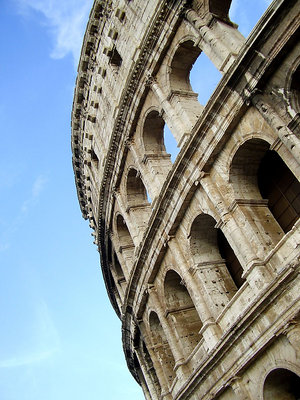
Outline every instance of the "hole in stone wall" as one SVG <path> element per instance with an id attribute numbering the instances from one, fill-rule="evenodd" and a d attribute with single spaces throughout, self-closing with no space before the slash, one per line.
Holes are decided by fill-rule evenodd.
<path id="1" fill-rule="evenodd" d="M 268 150 L 262 159 L 258 171 L 258 185 L 263 198 L 268 199 L 268 205 L 270 210 L 281 227 L 284 232 L 288 232 L 299 218 L 300 214 L 300 184 L 299 182 L 278 154 L 274 151 Z"/>
<path id="2" fill-rule="evenodd" d="M 296 71 L 294 73 L 292 77 L 290 90 L 291 92 L 291 102 L 295 112 L 300 113 L 300 67 L 298 67 Z"/>
<path id="3" fill-rule="evenodd" d="M 193 350 L 198 343 L 201 337 L 199 333 L 202 326 L 198 313 L 190 296 L 190 295 L 181 278 L 175 271 L 169 270 L 166 275 L 164 285 L 164 290 L 166 305 L 171 324 L 173 324 L 180 339 L 184 345 L 187 355 Z"/>
<path id="4" fill-rule="evenodd" d="M 160 363 L 165 376 L 166 381 L 168 382 L 169 386 L 171 385 L 175 376 L 174 368 L 175 364 L 174 356 L 173 355 L 166 336 L 159 319 L 156 313 L 152 311 L 149 318 L 149 323 L 151 331 L 151 338 L 152 344 L 156 349 L 156 353 L 158 358 L 158 362 Z"/>
<path id="5" fill-rule="evenodd" d="M 115 47 L 112 51 L 110 58 L 110 63 L 114 66 L 120 67 L 122 63 L 122 59 L 120 55 L 116 49 Z"/>
<path id="6" fill-rule="evenodd" d="M 131 168 L 128 174 L 127 179 L 127 197 L 128 205 L 131 206 L 135 206 L 144 205 L 148 203 L 147 199 L 149 196 L 141 178 L 137 170 L 133 168 Z"/>
<path id="7" fill-rule="evenodd" d="M 270 372 L 265 381 L 264 385 L 263 396 L 264 400 L 296 400 L 300 398 L 300 380 L 299 376 L 292 372 L 286 369 L 281 368 Z"/>

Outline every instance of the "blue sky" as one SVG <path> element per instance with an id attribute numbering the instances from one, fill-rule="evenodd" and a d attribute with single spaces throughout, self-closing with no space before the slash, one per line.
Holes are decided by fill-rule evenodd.
<path id="1" fill-rule="evenodd" d="M 0 216 L 0 266 L 1 270 L 0 291 L 0 399 L 5 400 L 100 400 L 143 400 L 142 392 L 127 370 L 122 350 L 120 324 L 107 298 L 99 266 L 99 256 L 87 222 L 82 219 L 77 199 L 71 162 L 70 137 L 70 119 L 77 65 L 83 34 L 92 0 L 0 0 L 1 9 L 0 20 L 1 71 L 0 84 L 1 89 L 0 108 L 1 133 L 0 178 L 1 203 Z M 247 35 L 268 4 L 268 0 L 238 1 L 233 2 L 231 19 L 240 24 L 241 31 Z M 196 79 L 192 83 L 200 94 L 211 93 L 217 79 L 217 74 L 208 87 Z M 211 68 L 204 60 L 199 68 Z"/>

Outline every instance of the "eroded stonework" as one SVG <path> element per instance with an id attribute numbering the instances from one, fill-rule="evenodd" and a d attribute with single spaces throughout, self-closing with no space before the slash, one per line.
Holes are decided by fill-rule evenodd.
<path id="1" fill-rule="evenodd" d="M 300 399 L 300 326 L 299 322 L 300 206 L 300 103 L 299 0 L 274 0 L 247 40 L 228 18 L 231 0 L 96 0 L 91 11 L 80 60 L 72 113 L 72 140 L 73 164 L 79 201 L 84 218 L 89 220 L 101 257 L 101 266 L 109 297 L 122 322 L 122 339 L 128 366 L 143 390 L 146 399 L 220 399 L 285 400 Z M 190 70 L 202 51 L 207 55 L 222 74 L 222 79 L 206 105 L 201 105 L 189 82 Z M 167 123 L 181 151 L 173 164 L 164 144 L 164 128 Z"/>

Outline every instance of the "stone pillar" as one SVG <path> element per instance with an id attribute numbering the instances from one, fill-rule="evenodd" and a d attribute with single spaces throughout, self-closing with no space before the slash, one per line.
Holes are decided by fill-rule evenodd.
<path id="1" fill-rule="evenodd" d="M 137 348 L 136 351 L 136 355 L 140 365 L 144 379 L 146 383 L 149 393 L 150 391 L 151 399 L 154 400 L 159 400 L 156 390 L 156 389 L 152 381 L 148 371 L 145 367 L 143 360 L 140 356 L 140 353 Z M 144 390 L 144 394 L 147 395 L 149 394 Z"/>
<path id="2" fill-rule="evenodd" d="M 267 101 L 262 95 L 256 93 L 254 88 L 254 91 L 248 95 L 252 103 L 257 109 L 269 125 L 276 130 L 278 136 L 282 142 L 289 150 L 298 161 L 300 157 L 300 141 L 298 137 L 292 132 L 274 109 Z M 299 176 L 296 177 L 299 179 Z"/>
<path id="3" fill-rule="evenodd" d="M 174 336 L 174 332 L 176 332 L 176 329 L 172 329 L 172 327 L 169 320 L 167 319 L 159 298 L 157 291 L 154 285 L 149 285 L 148 288 L 149 296 L 153 305 L 158 316 L 163 330 L 165 334 L 175 361 L 175 366 L 174 368 L 177 376 L 180 379 L 184 378 L 184 376 L 189 374 L 189 372 L 183 364 L 185 360 L 183 349 L 181 347 L 181 342 Z"/>
<path id="4" fill-rule="evenodd" d="M 207 302 L 203 295 L 205 291 L 201 281 L 197 275 L 195 267 L 189 267 L 188 263 L 183 255 L 179 245 L 177 241 L 173 237 L 168 241 L 168 245 L 175 260 L 181 272 L 181 275 L 185 282 L 189 282 L 189 286 L 191 290 L 190 295 L 193 301 L 195 307 L 198 313 L 200 319 L 203 325 L 199 333 L 202 335 L 209 349 L 213 347 L 218 341 L 221 335 L 220 329 L 215 322 L 214 318 L 213 313 L 209 307 L 208 308 Z M 190 275 L 188 275 L 188 272 L 193 275 L 194 279 L 190 279 Z"/>
<path id="5" fill-rule="evenodd" d="M 130 150 L 133 156 L 135 161 L 135 165 L 136 165 L 143 178 L 143 180 L 145 183 L 146 190 L 147 190 L 151 199 L 154 200 L 154 198 L 158 196 L 159 192 L 160 192 L 161 184 L 157 185 L 158 182 L 157 182 L 155 178 L 152 174 L 146 173 L 145 169 L 145 165 L 144 158 L 141 160 L 136 151 L 135 144 L 131 141 L 129 145 Z"/>
<path id="6" fill-rule="evenodd" d="M 140 326 L 143 334 L 143 337 L 147 346 L 155 371 L 160 383 L 161 388 L 160 399 L 168 400 L 172 400 L 172 397 L 169 390 L 169 387 L 167 379 L 166 379 L 164 371 L 157 355 L 157 349 L 155 349 L 152 345 L 148 335 L 145 329 L 144 330 L 142 326 Z"/>
<path id="7" fill-rule="evenodd" d="M 291 321 L 284 330 L 284 332 L 283 332 L 286 336 L 289 342 L 294 349 L 297 357 L 300 357 L 300 325 L 298 321 Z"/>
<path id="8" fill-rule="evenodd" d="M 219 21 L 214 25 L 215 29 L 207 26 L 194 10 L 190 9 L 186 11 L 186 20 L 196 29 L 198 34 L 200 34 L 200 41 L 199 45 L 204 52 L 221 72 L 226 72 L 234 61 L 239 50 L 245 39 L 243 37 L 235 28 Z M 225 36 L 226 40 L 222 41 Z"/>
<path id="9" fill-rule="evenodd" d="M 155 79 L 151 75 L 148 79 L 148 82 L 151 88 L 163 110 L 165 114 L 165 120 L 176 140 L 178 145 L 182 142 L 182 138 L 189 134 L 192 127 L 189 121 L 182 121 L 178 114 L 176 110 L 169 101 L 167 97 Z"/>
<path id="10" fill-rule="evenodd" d="M 229 384 L 233 390 L 236 396 L 235 398 L 238 400 L 257 400 L 252 397 L 247 389 L 245 384 L 243 381 L 243 379 L 237 376 L 235 376 L 230 380 Z"/>
<path id="11" fill-rule="evenodd" d="M 243 211 L 239 206 L 238 200 L 234 200 L 230 207 L 227 206 L 226 201 L 216 185 L 212 180 L 209 175 L 205 174 L 201 180 L 201 184 L 206 193 L 214 205 L 221 218 L 216 227 L 222 229 L 230 245 L 236 253 L 244 270 L 245 277 L 250 284 L 257 282 L 258 288 L 267 284 L 273 279 L 273 272 L 267 267 L 261 263 L 266 254 L 266 246 L 274 246 L 273 242 L 268 243 L 265 237 L 258 236 L 258 232 L 265 232 L 266 227 L 263 229 L 257 227 L 254 232 L 249 223 L 251 219 L 247 213 L 253 213 L 252 219 L 255 220 L 254 224 L 259 224 L 258 219 L 254 215 L 254 210 Z M 249 206 L 264 207 L 264 214 L 262 217 L 263 221 L 271 219 L 265 217 L 271 213 L 266 207 L 264 200 L 251 204 Z M 255 274 L 255 279 L 252 279 L 252 274 Z M 246 206 L 245 201 L 242 206 Z"/>

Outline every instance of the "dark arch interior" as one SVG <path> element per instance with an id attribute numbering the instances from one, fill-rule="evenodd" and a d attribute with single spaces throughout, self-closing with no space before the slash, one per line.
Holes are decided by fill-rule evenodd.
<path id="1" fill-rule="evenodd" d="M 229 272 L 235 284 L 238 289 L 242 286 L 245 281 L 246 280 L 242 277 L 243 269 L 239 261 L 231 247 L 222 231 L 218 228 L 217 239 L 220 253 L 225 262 Z"/>
<path id="2" fill-rule="evenodd" d="M 294 108 L 297 113 L 299 113 L 300 111 L 300 67 L 298 67 L 293 75 L 291 82 L 291 88 L 290 86 L 291 94 L 291 101 Z"/>
<path id="3" fill-rule="evenodd" d="M 161 152 L 165 151 L 164 136 L 164 129 L 165 123 L 163 119 L 159 114 L 158 111 L 151 111 L 147 116 L 144 124 L 144 128 L 143 135 L 144 145 L 146 152 Z"/>
<path id="4" fill-rule="evenodd" d="M 269 199 L 269 208 L 277 221 L 285 233 L 289 231 L 298 219 L 300 214 L 300 184 L 299 182 L 276 152 L 268 150 L 265 154 L 261 161 L 258 172 L 258 184 L 262 197 Z"/>
<path id="5" fill-rule="evenodd" d="M 264 400 L 300 400 L 300 380 L 299 376 L 292 372 L 286 369 L 281 368 L 273 371 L 268 375 L 265 381 L 263 394 Z"/>
<path id="6" fill-rule="evenodd" d="M 173 58 L 171 65 L 171 73 L 170 78 L 171 82 L 171 86 L 173 90 L 177 90 L 192 91 L 189 76 L 193 65 L 196 60 L 201 52 L 200 48 L 194 45 L 193 41 L 189 40 L 181 44 L 177 50 Z"/>
<path id="7" fill-rule="evenodd" d="M 135 206 L 143 204 L 148 202 L 147 199 L 147 192 L 145 187 L 138 173 L 138 171 L 132 168 L 129 172 L 128 174 L 127 181 L 127 196 L 128 204 L 131 206 Z"/>

